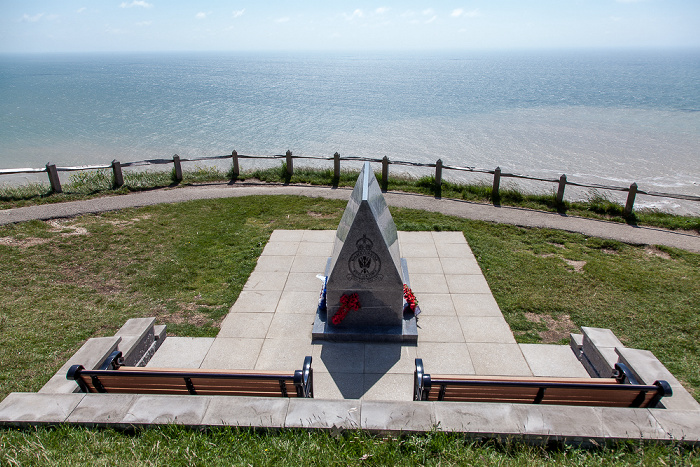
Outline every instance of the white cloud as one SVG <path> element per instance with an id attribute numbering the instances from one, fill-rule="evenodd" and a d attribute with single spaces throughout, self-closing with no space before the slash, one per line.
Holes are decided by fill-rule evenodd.
<path id="1" fill-rule="evenodd" d="M 377 14 L 383 14 L 389 11 L 391 9 L 387 7 L 380 7 L 375 10 L 376 15 Z"/>
<path id="2" fill-rule="evenodd" d="M 87 9 L 86 7 L 83 7 L 79 8 L 76 12 L 76 13 L 80 14 L 86 11 Z"/>
<path id="3" fill-rule="evenodd" d="M 245 9 L 240 9 L 242 10 L 237 10 L 233 11 L 232 16 L 233 18 L 237 18 L 243 15 L 245 11 Z"/>
<path id="4" fill-rule="evenodd" d="M 135 0 L 130 3 L 124 2 L 120 3 L 120 8 L 130 8 L 134 7 L 151 8 L 153 7 L 153 5 L 145 1 L 141 0 Z"/>
<path id="5" fill-rule="evenodd" d="M 205 19 L 207 15 L 207 13 L 203 12 L 198 12 L 195 16 L 196 19 L 201 20 Z"/>
<path id="6" fill-rule="evenodd" d="M 453 10 L 450 16 L 456 18 L 464 17 L 465 18 L 473 18 L 481 16 L 481 14 L 478 8 L 470 11 L 466 11 L 462 8 L 458 8 L 458 9 Z"/>
<path id="7" fill-rule="evenodd" d="M 346 13 L 343 14 L 346 20 L 353 20 L 359 18 L 363 18 L 364 16 L 364 12 L 360 9 L 355 9 L 351 15 L 345 14 Z"/>
<path id="8" fill-rule="evenodd" d="M 152 23 L 152 21 L 144 21 L 136 23 L 136 26 L 142 27 L 146 27 L 151 25 Z"/>
<path id="9" fill-rule="evenodd" d="M 437 16 L 435 15 L 433 15 L 433 16 L 426 20 L 425 23 L 426 24 L 428 24 L 432 23 L 437 20 Z"/>
<path id="10" fill-rule="evenodd" d="M 433 16 L 434 14 L 434 10 L 431 8 L 429 8 L 424 10 L 420 13 L 424 16 Z"/>
<path id="11" fill-rule="evenodd" d="M 27 14 L 24 14 L 20 20 L 20 22 L 38 22 L 40 19 L 46 15 L 44 13 L 40 13 L 35 15 L 31 16 Z"/>
<path id="12" fill-rule="evenodd" d="M 290 21 L 290 18 L 288 17 L 282 17 L 274 20 L 276 21 L 274 22 L 279 23 L 285 23 Z"/>

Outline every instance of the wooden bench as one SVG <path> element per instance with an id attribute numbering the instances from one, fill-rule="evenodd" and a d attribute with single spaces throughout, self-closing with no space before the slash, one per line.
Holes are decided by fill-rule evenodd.
<path id="1" fill-rule="evenodd" d="M 655 407 L 662 397 L 669 397 L 673 394 L 670 385 L 665 380 L 655 381 L 653 385 L 640 385 L 626 366 L 621 363 L 616 364 L 614 378 L 571 378 L 523 377 L 452 375 L 435 375 L 425 374 L 422 359 L 416 359 L 416 369 L 414 375 L 414 401 L 451 401 L 571 405 L 621 407 Z"/>
<path id="2" fill-rule="evenodd" d="M 313 398 L 313 372 L 311 368 L 312 357 L 306 356 L 301 370 L 291 371 L 225 370 L 130 367 L 122 366 L 123 359 L 120 351 L 114 351 L 97 370 L 87 370 L 81 365 L 72 365 L 67 374 L 67 379 L 76 381 L 82 392 L 89 393 L 181 394 L 186 395 L 214 395 Z"/>

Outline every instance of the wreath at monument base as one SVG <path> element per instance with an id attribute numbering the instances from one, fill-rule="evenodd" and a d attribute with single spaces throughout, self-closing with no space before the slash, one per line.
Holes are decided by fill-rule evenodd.
<path id="1" fill-rule="evenodd" d="M 332 319 L 332 323 L 335 325 L 339 325 L 345 318 L 350 311 L 357 311 L 360 307 L 359 298 L 357 293 L 353 293 L 349 295 L 344 293 L 340 298 L 341 305 L 339 309 L 335 314 Z"/>
<path id="2" fill-rule="evenodd" d="M 410 288 L 405 284 L 403 284 L 404 304 L 404 312 L 411 312 L 418 316 L 421 310 L 418 306 L 418 301 Z"/>

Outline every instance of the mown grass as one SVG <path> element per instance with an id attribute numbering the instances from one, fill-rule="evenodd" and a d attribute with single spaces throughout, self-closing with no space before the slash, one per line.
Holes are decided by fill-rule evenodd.
<path id="1" fill-rule="evenodd" d="M 465 465 L 541 466 L 624 465 L 697 465 L 700 461 L 700 451 L 674 444 L 666 445 L 647 443 L 616 443 L 592 449 L 580 449 L 557 445 L 543 447 L 508 441 L 501 442 L 473 440 L 457 434 L 448 434 L 437 431 L 422 435 L 411 435 L 395 438 L 382 438 L 359 432 L 328 433 L 293 430 L 270 432 L 236 428 L 219 428 L 203 431 L 172 426 L 128 432 L 63 427 L 33 430 L 0 430 L 0 465 L 43 465 L 62 466 L 85 465 L 213 466 L 226 465 L 284 466 L 317 465 L 432 465 L 436 466 Z"/>
<path id="2" fill-rule="evenodd" d="M 115 195 L 158 188 L 184 186 L 201 183 L 252 179 L 274 183 L 290 183 L 349 187 L 354 185 L 357 177 L 357 171 L 342 170 L 339 177 L 335 177 L 332 170 L 303 167 L 296 168 L 291 176 L 286 172 L 286 164 L 282 163 L 280 167 L 247 171 L 235 177 L 231 169 L 227 173 L 212 167 L 199 167 L 183 171 L 183 180 L 178 183 L 173 172 L 124 171 L 124 186 L 114 190 L 111 170 L 72 173 L 61 194 L 52 193 L 47 184 L 36 184 L 0 188 L 0 209 L 91 198 L 96 196 Z M 433 196 L 532 209 L 631 224 L 652 226 L 676 230 L 689 230 L 700 232 L 700 216 L 682 216 L 651 209 L 637 209 L 630 216 L 625 215 L 623 206 L 613 201 L 603 193 L 596 191 L 591 192 L 587 200 L 557 203 L 554 194 L 533 194 L 524 192 L 516 188 L 501 188 L 495 198 L 491 185 L 483 183 L 461 184 L 444 181 L 437 187 L 433 176 L 414 178 L 407 176 L 390 176 L 386 190 L 417 193 Z"/>
<path id="3" fill-rule="evenodd" d="M 167 324 L 170 333 L 182 336 L 215 336 L 220 322 L 238 296 L 273 229 L 336 229 L 346 204 L 340 201 L 284 196 L 257 196 L 153 206 L 50 222 L 36 221 L 0 227 L 0 258 L 4 267 L 0 282 L 0 399 L 14 391 L 37 391 L 87 338 L 112 335 L 130 317 L 156 316 L 158 324 Z M 569 332 L 583 326 L 608 327 L 629 347 L 651 350 L 699 401 L 700 391 L 700 255 L 664 247 L 646 248 L 557 231 L 498 225 L 409 209 L 391 209 L 399 230 L 456 230 L 464 233 L 518 342 L 565 342 Z M 233 451 L 252 439 L 241 464 L 281 463 L 282 446 L 295 453 L 310 449 L 319 455 L 319 463 L 358 463 L 361 456 L 369 455 L 362 463 L 436 464 L 491 463 L 581 464 L 642 462 L 697 462 L 698 451 L 679 454 L 671 447 L 621 445 L 611 449 L 588 451 L 531 448 L 517 443 L 508 448 L 491 443 L 472 443 L 456 435 L 425 435 L 388 440 L 360 435 L 357 447 L 349 433 L 335 439 L 324 434 L 260 433 L 227 430 L 203 432 L 174 428 L 126 434 L 108 431 L 61 428 L 57 430 L 0 430 L 0 450 L 28 464 L 78 463 L 90 453 L 107 465 L 126 458 L 136 463 L 184 463 L 196 456 L 218 462 L 204 448 L 228 436 L 224 446 Z M 454 452 L 454 457 L 420 447 L 432 443 Z"/>

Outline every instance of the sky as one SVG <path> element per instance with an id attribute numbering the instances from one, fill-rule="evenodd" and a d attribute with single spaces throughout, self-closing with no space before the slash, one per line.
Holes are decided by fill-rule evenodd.
<path id="1" fill-rule="evenodd" d="M 191 1 L 180 0 L 0 0 L 0 53 L 143 52 L 172 51 L 289 51 L 509 49 L 536 48 L 645 48 L 700 47 L 700 0 L 459 0 L 451 1 L 407 0 L 368 1 L 288 0 Z"/>

